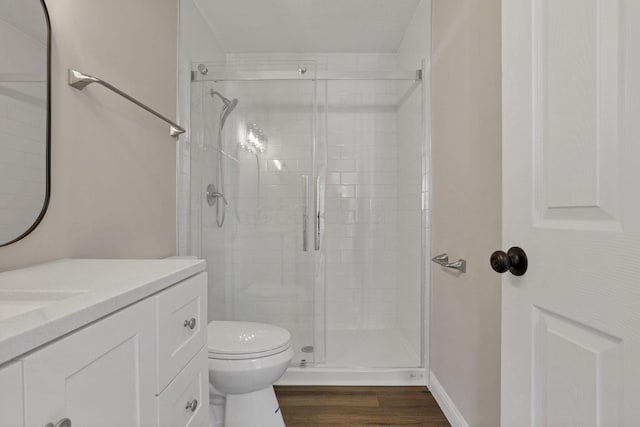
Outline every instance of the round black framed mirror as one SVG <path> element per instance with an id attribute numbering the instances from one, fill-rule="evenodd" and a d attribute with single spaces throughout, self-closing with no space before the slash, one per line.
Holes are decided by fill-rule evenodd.
<path id="1" fill-rule="evenodd" d="M 23 238 L 36 228 L 42 219 L 48 206 L 51 186 L 50 169 L 50 72 L 51 30 L 48 12 L 44 0 L 0 0 L 0 247 L 8 245 Z"/>

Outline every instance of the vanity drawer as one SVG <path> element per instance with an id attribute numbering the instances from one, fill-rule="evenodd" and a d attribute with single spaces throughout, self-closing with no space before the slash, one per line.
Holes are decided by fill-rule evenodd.
<path id="1" fill-rule="evenodd" d="M 202 348 L 206 346 L 206 315 L 207 277 L 206 273 L 201 273 L 155 295 L 157 322 L 156 322 L 158 369 L 156 394 L 160 394 L 172 380 Z"/>
<path id="2" fill-rule="evenodd" d="M 206 427 L 208 419 L 207 415 L 209 408 L 207 352 L 206 347 L 202 349 L 187 366 L 168 386 L 158 398 L 158 427 Z"/>

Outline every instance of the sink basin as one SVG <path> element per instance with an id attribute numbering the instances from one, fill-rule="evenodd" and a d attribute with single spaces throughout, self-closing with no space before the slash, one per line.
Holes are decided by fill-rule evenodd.
<path id="1" fill-rule="evenodd" d="M 38 309 L 46 305 L 60 301 L 83 293 L 87 291 L 69 290 L 43 291 L 44 290 L 0 290 L 0 321 L 12 317 L 34 310 Z"/>

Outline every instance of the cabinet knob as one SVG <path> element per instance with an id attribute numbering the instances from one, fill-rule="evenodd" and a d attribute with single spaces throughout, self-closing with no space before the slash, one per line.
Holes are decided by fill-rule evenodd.
<path id="1" fill-rule="evenodd" d="M 198 402 L 197 399 L 190 400 L 192 401 L 187 402 L 185 409 L 188 410 L 192 410 L 190 411 L 195 412 L 198 406 Z"/>
<path id="2" fill-rule="evenodd" d="M 196 324 L 196 320 L 195 318 L 191 318 L 187 320 L 185 320 L 184 325 L 184 327 L 187 327 L 192 330 L 195 328 Z"/>
<path id="3" fill-rule="evenodd" d="M 70 419 L 68 418 L 64 418 L 62 419 L 55 424 L 51 422 L 50 422 L 45 425 L 45 427 L 72 427 L 72 423 Z"/>

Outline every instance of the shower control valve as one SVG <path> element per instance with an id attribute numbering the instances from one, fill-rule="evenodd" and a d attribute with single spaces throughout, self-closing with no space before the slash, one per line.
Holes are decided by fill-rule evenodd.
<path id="1" fill-rule="evenodd" d="M 209 184 L 207 187 L 206 196 L 207 202 L 210 206 L 214 206 L 220 198 L 222 199 L 225 205 L 229 205 L 225 197 L 221 192 L 217 191 L 217 189 L 214 184 Z"/>

